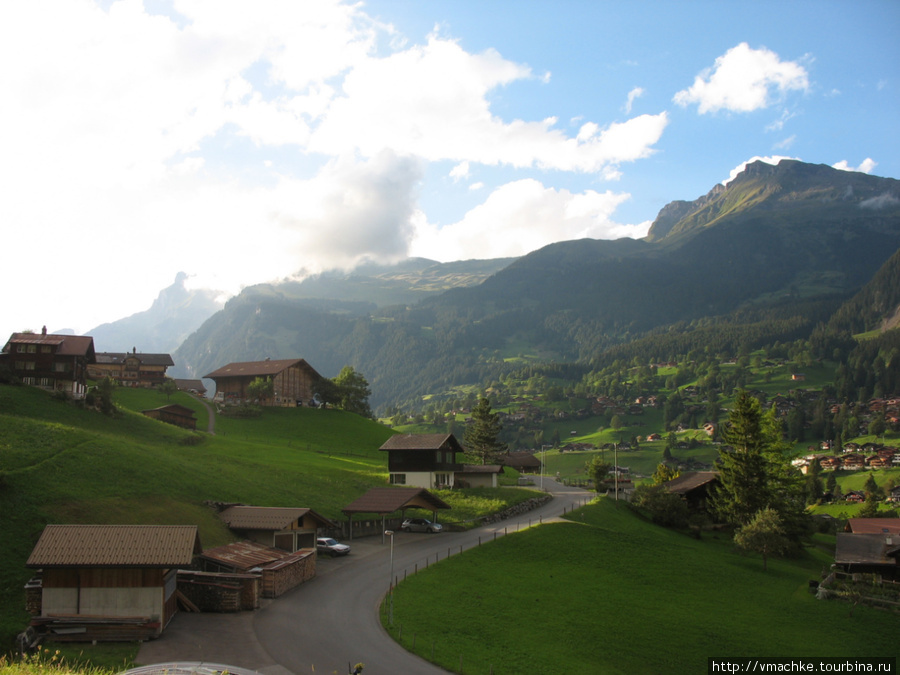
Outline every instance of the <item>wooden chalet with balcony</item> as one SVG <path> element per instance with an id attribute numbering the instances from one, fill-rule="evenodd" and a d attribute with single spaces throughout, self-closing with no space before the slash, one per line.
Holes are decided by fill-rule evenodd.
<path id="1" fill-rule="evenodd" d="M 415 487 L 429 489 L 449 489 L 453 487 L 455 474 L 462 471 L 463 465 L 456 460 L 456 454 L 464 452 L 463 448 L 453 434 L 397 434 L 389 438 L 379 449 L 388 453 L 388 467 L 391 485 Z"/>
<path id="2" fill-rule="evenodd" d="M 269 360 L 231 363 L 203 376 L 204 379 L 213 379 L 217 385 L 214 400 L 225 403 L 242 403 L 250 400 L 250 386 L 257 378 L 273 380 L 273 392 L 271 396 L 259 401 L 260 405 L 269 406 L 294 407 L 312 403 L 317 393 L 319 382 L 324 378 L 303 359 Z"/>
<path id="3" fill-rule="evenodd" d="M 88 376 L 93 379 L 100 379 L 107 377 L 114 379 L 120 386 L 150 388 L 157 387 L 165 381 L 167 368 L 175 365 L 170 354 L 160 354 L 138 353 L 134 347 L 131 353 L 100 352 L 96 354 L 96 362 L 88 367 Z"/>
<path id="4" fill-rule="evenodd" d="M 87 387 L 88 367 L 95 362 L 95 352 L 92 336 L 81 336 L 48 334 L 45 326 L 40 334 L 27 332 L 13 333 L 0 354 L 0 365 L 5 364 L 11 372 L 27 385 L 35 386 L 51 391 L 58 391 L 79 399 L 84 397 Z"/>

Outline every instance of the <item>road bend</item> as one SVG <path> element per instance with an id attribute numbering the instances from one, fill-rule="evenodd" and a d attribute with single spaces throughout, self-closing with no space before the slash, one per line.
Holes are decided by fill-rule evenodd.
<path id="1" fill-rule="evenodd" d="M 257 640 L 273 661 L 291 673 L 343 674 L 347 672 L 348 664 L 365 663 L 365 675 L 438 675 L 446 671 L 408 652 L 396 643 L 381 626 L 378 609 L 390 583 L 390 540 L 386 537 L 384 543 L 377 538 L 367 538 L 367 544 L 353 547 L 353 553 L 345 559 L 321 560 L 317 576 L 257 612 L 252 626 Z M 563 485 L 544 477 L 543 488 L 555 497 L 548 503 L 518 517 L 464 532 L 446 532 L 436 535 L 397 532 L 394 536 L 393 562 L 394 576 L 402 581 L 405 570 L 409 573 L 452 555 L 531 525 L 550 522 L 589 500 L 593 493 Z"/>

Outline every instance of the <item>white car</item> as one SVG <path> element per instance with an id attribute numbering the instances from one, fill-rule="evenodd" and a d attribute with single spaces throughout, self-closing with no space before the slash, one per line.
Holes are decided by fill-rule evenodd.
<path id="1" fill-rule="evenodd" d="M 350 554 L 350 546 L 338 542 L 332 538 L 317 538 L 317 552 L 320 554 L 329 554 L 334 557 Z"/>

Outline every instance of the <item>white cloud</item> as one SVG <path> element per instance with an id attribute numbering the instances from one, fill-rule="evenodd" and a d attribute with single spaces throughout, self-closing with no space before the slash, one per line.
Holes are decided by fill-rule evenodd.
<path id="1" fill-rule="evenodd" d="M 792 135 L 774 144 L 773 147 L 776 149 L 784 149 L 788 148 L 792 146 L 796 140 L 796 135 Z"/>
<path id="2" fill-rule="evenodd" d="M 450 177 L 457 181 L 468 177 L 470 172 L 470 167 L 469 162 L 465 161 L 456 165 L 450 172 Z"/>
<path id="3" fill-rule="evenodd" d="M 675 93 L 674 102 L 684 107 L 696 102 L 700 114 L 722 110 L 738 112 L 749 112 L 771 105 L 773 89 L 781 96 L 792 90 L 805 91 L 810 88 L 806 69 L 797 62 L 781 61 L 777 54 L 765 48 L 753 49 L 746 43 L 741 43 L 716 59 L 713 68 L 705 70 L 696 77 L 693 86 Z"/>
<path id="4" fill-rule="evenodd" d="M 870 158 L 866 158 L 859 166 L 855 168 L 849 165 L 849 164 L 846 160 L 842 160 L 832 165 L 833 168 L 846 171 L 851 171 L 860 172 L 868 174 L 877 166 L 877 162 L 876 162 Z"/>
<path id="5" fill-rule="evenodd" d="M 643 88 L 639 87 L 635 87 L 628 93 L 627 100 L 625 107 L 625 112 L 630 114 L 632 110 L 633 103 L 636 99 L 640 97 L 645 93 Z"/>
<path id="6" fill-rule="evenodd" d="M 475 257 L 485 259 L 499 257 L 520 256 L 556 241 L 589 238 L 644 237 L 649 227 L 649 222 L 638 226 L 622 225 L 611 220 L 614 212 L 630 195 L 607 192 L 601 193 L 591 190 L 578 194 L 546 187 L 536 180 L 526 179 L 506 184 L 494 190 L 484 203 L 472 209 L 458 222 L 439 229 L 420 216 L 416 222 L 416 231 L 409 254 L 444 261 Z"/>

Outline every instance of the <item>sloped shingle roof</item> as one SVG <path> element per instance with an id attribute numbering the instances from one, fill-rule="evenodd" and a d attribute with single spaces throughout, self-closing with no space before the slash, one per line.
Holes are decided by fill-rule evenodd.
<path id="1" fill-rule="evenodd" d="M 129 352 L 123 353 L 99 352 L 95 355 L 97 364 L 118 364 L 123 363 L 126 358 L 133 357 L 139 359 L 142 364 L 153 366 L 173 366 L 174 363 L 170 354 L 158 354 Z"/>
<path id="2" fill-rule="evenodd" d="M 322 377 L 303 359 L 285 359 L 281 360 L 270 360 L 251 362 L 239 362 L 231 363 L 201 377 L 211 379 L 230 377 L 262 377 L 275 375 L 295 365 L 299 365 L 308 370 L 316 377 Z"/>
<path id="3" fill-rule="evenodd" d="M 47 525 L 27 561 L 26 567 L 178 567 L 191 565 L 194 555 L 202 552 L 196 526 L 118 525 Z"/>
<path id="4" fill-rule="evenodd" d="M 342 510 L 346 514 L 362 513 L 387 514 L 407 508 L 422 508 L 433 510 L 451 508 L 447 503 L 423 488 L 383 487 L 385 488 L 373 488 Z"/>
<path id="5" fill-rule="evenodd" d="M 463 452 L 463 448 L 453 434 L 394 434 L 378 449 L 382 451 L 401 450 L 417 450 L 430 451 L 444 449 L 450 449 L 456 452 Z"/>
<path id="6" fill-rule="evenodd" d="M 319 521 L 321 527 L 327 527 L 335 525 L 330 520 L 308 508 L 282 507 L 265 507 L 237 505 L 228 508 L 219 513 L 219 517 L 232 529 L 241 530 L 282 530 L 288 528 L 294 522 L 309 514 Z"/>
<path id="7" fill-rule="evenodd" d="M 668 492 L 678 494 L 684 494 L 690 491 L 718 480 L 718 472 L 712 471 L 699 471 L 697 472 L 686 472 L 671 480 L 663 483 Z"/>
<path id="8" fill-rule="evenodd" d="M 87 336 L 82 336 L 26 333 L 13 333 L 9 339 L 7 345 L 14 344 L 28 344 L 57 346 L 56 354 L 66 356 L 81 356 L 94 355 L 93 337 Z"/>

